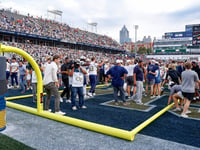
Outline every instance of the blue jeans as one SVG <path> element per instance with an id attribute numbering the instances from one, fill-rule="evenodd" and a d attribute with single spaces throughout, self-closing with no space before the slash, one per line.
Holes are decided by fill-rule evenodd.
<path id="1" fill-rule="evenodd" d="M 25 92 L 25 90 L 26 80 L 24 79 L 25 75 L 20 75 L 19 82 L 20 82 L 20 86 L 22 91 Z"/>
<path id="2" fill-rule="evenodd" d="M 71 87 L 71 95 L 72 107 L 77 105 L 75 104 L 76 100 L 76 96 L 78 93 L 79 99 L 79 107 L 82 107 L 84 104 L 84 98 L 83 91 L 83 87 Z"/>
<path id="3" fill-rule="evenodd" d="M 13 73 L 11 75 L 11 85 L 14 86 L 14 78 L 17 86 L 18 84 L 18 79 L 17 72 Z"/>
<path id="4" fill-rule="evenodd" d="M 91 93 L 95 93 L 96 84 L 97 80 L 97 76 L 95 75 L 89 75 L 89 78 L 91 87 L 89 91 Z"/>

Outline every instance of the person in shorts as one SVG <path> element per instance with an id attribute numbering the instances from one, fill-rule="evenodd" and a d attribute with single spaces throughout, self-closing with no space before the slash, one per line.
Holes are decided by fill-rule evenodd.
<path id="1" fill-rule="evenodd" d="M 198 77 L 197 73 L 191 70 L 192 66 L 190 62 L 186 62 L 185 64 L 185 68 L 186 70 L 182 72 L 181 77 L 182 75 L 182 85 L 181 90 L 184 97 L 185 103 L 183 110 L 183 112 L 181 114 L 182 117 L 187 118 L 188 116 L 187 114 L 192 112 L 188 110 L 189 107 L 191 102 L 193 99 L 195 91 L 195 82 L 198 82 L 200 85 L 200 81 Z"/>

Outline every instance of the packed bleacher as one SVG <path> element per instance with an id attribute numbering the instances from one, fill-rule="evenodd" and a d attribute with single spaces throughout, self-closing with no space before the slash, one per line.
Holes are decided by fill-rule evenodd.
<path id="1" fill-rule="evenodd" d="M 77 42 L 95 45 L 113 48 L 120 48 L 120 46 L 118 42 L 111 38 L 105 35 L 102 35 L 82 30 L 78 28 L 75 28 L 71 27 L 65 23 L 62 23 L 51 20 L 40 18 L 35 18 L 29 15 L 25 16 L 20 14 L 18 14 L 17 10 L 16 12 L 12 12 L 7 10 L 2 9 L 1 11 L 0 9 L 0 29 L 8 30 L 9 31 L 20 32 L 28 34 L 33 34 L 41 36 L 50 37 L 52 38 L 64 40 L 68 42 Z"/>

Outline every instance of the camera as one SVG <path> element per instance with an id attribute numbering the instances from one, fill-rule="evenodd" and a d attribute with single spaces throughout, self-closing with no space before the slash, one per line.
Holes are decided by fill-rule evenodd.
<path id="1" fill-rule="evenodd" d="M 74 68 L 76 68 L 76 69 L 80 67 L 80 63 L 81 62 L 78 61 L 74 62 Z"/>

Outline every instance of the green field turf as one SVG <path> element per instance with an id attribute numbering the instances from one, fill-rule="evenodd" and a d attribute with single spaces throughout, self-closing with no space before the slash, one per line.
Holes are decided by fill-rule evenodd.
<path id="1" fill-rule="evenodd" d="M 11 138 L 5 135 L 0 133 L 0 150 L 34 150 L 34 149 L 26 145 Z"/>

